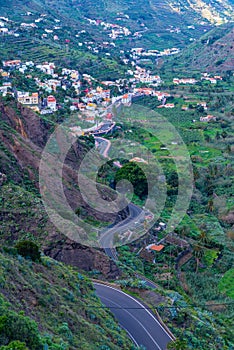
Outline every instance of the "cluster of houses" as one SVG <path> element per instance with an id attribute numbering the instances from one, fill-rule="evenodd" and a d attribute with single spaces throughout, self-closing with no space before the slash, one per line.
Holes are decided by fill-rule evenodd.
<path id="1" fill-rule="evenodd" d="M 100 42 L 95 40 L 87 41 L 87 32 L 83 29 L 73 36 L 68 35 L 68 38 L 64 38 L 64 33 L 61 21 L 55 18 L 50 18 L 45 14 L 34 14 L 29 11 L 23 14 L 22 13 L 23 18 L 28 17 L 24 22 L 14 22 L 4 17 L 0 17 L 0 33 L 10 35 L 17 37 L 22 36 L 24 32 L 31 32 L 33 33 L 38 32 L 41 39 L 50 39 L 56 42 L 61 42 L 61 39 L 68 51 L 71 44 L 71 42 L 79 47 L 83 47 L 95 54 L 103 53 L 107 56 L 112 56 L 113 49 L 117 46 L 116 39 L 129 37 L 133 39 L 140 38 L 147 29 L 143 23 L 141 23 L 143 30 L 138 32 L 132 33 L 126 26 L 115 23 L 110 23 L 103 20 L 86 18 L 87 22 L 92 25 L 98 26 L 102 29 L 104 34 L 107 34 L 108 40 Z M 142 48 L 136 48 L 127 51 L 127 55 L 123 50 L 120 50 L 120 55 L 126 65 L 127 64 L 136 62 L 140 59 L 150 59 L 165 56 L 173 55 L 179 53 L 180 49 L 176 48 L 168 48 L 164 50 L 146 50 Z M 114 22 L 124 21 L 128 20 L 130 16 L 120 13 Z M 10 26 L 11 23 L 15 24 Z"/>
<path id="2" fill-rule="evenodd" d="M 216 117 L 212 115 L 206 115 L 208 116 L 200 117 L 200 121 L 203 122 L 205 122 L 216 121 Z"/>
<path id="3" fill-rule="evenodd" d="M 5 35 L 15 35 L 13 36 L 18 37 L 19 35 L 15 30 L 11 29 L 9 25 L 13 22 L 9 19 L 9 18 L 1 16 L 0 19 L 0 34 Z"/>
<path id="4" fill-rule="evenodd" d="M 19 60 L 11 60 L 7 61 L 3 61 L 3 67 L 0 71 L 1 76 L 7 79 L 0 88 L 0 92 L 4 96 L 10 94 L 16 98 L 21 103 L 42 114 L 51 113 L 55 112 L 58 108 L 56 98 L 52 93 L 56 93 L 57 88 L 60 87 L 65 90 L 69 88 L 73 87 L 76 93 L 79 94 L 80 82 L 80 75 L 78 71 L 63 68 L 61 76 L 55 73 L 55 64 L 48 62 L 42 64 L 36 65 L 31 61 L 23 63 Z M 13 70 L 17 70 L 28 78 L 33 79 L 38 87 L 38 91 L 31 92 L 27 91 L 19 91 L 16 87 L 12 87 L 11 79 L 10 79 Z M 31 74 L 32 70 L 34 72 L 43 72 L 48 78 L 43 81 L 37 76 L 33 78 Z M 45 98 L 40 98 L 39 93 L 39 89 L 49 95 Z M 26 74 L 28 70 L 30 74 Z"/>
<path id="5" fill-rule="evenodd" d="M 108 32 L 108 36 L 112 39 L 114 40 L 120 37 L 128 36 L 132 34 L 130 30 L 127 27 L 118 25 L 118 24 L 109 23 L 98 19 L 94 20 L 89 18 L 87 18 L 87 20 L 90 24 L 98 26 L 102 26 L 104 30 Z"/>
<path id="6" fill-rule="evenodd" d="M 112 115 L 108 111 L 107 107 L 116 102 L 120 102 L 125 105 L 131 105 L 133 99 L 142 96 L 149 96 L 156 97 L 161 104 L 157 108 L 174 108 L 175 104 L 166 102 L 172 96 L 166 92 L 156 90 L 155 87 L 159 86 L 162 82 L 160 76 L 151 74 L 151 72 L 135 64 L 135 70 L 128 71 L 129 76 L 127 92 L 123 93 L 122 87 L 125 86 L 126 92 L 126 79 L 120 79 L 116 81 L 105 81 L 99 82 L 94 78 L 87 74 L 80 74 L 78 70 L 65 68 L 57 69 L 53 62 L 46 62 L 39 64 L 35 64 L 31 61 L 23 63 L 17 60 L 3 61 L 3 69 L 0 70 L 0 75 L 4 78 L 0 89 L 0 93 L 4 96 L 10 94 L 16 98 L 19 102 L 42 114 L 47 114 L 55 112 L 62 107 L 56 100 L 56 94 L 59 88 L 67 92 L 67 98 L 65 102 L 69 102 L 69 107 L 71 111 L 79 111 L 85 120 L 93 124 L 100 114 L 108 120 L 112 120 Z M 12 87 L 11 78 L 11 72 L 17 70 L 27 77 L 33 79 L 38 87 L 38 91 L 20 91 L 16 87 Z M 193 84 L 196 80 L 193 78 L 174 79 L 174 83 Z M 212 120 L 216 120 L 216 116 L 208 115 L 200 118 L 200 122 L 208 122 Z M 111 90 L 111 86 L 116 86 L 119 92 L 119 96 L 112 96 Z M 197 102 L 197 106 L 203 107 L 205 112 L 208 108 L 206 102 Z M 183 105 L 181 109 L 185 111 L 189 109 L 189 105 Z M 80 90 L 84 81 L 86 81 L 86 89 Z M 203 74 L 202 79 L 211 78 L 207 75 Z M 220 76 L 215 76 L 215 79 L 222 80 Z M 43 81 L 40 77 L 43 72 Z M 69 94 L 72 88 L 73 95 Z"/>
<path id="7" fill-rule="evenodd" d="M 81 77 L 78 71 L 65 68 L 62 69 L 61 75 L 55 72 L 55 64 L 52 62 L 46 62 L 42 64 L 35 65 L 34 62 L 30 61 L 23 63 L 19 60 L 10 60 L 8 61 L 3 61 L 3 68 L 0 72 L 3 78 L 9 78 L 12 70 L 17 70 L 28 78 L 32 79 L 31 71 L 44 73 L 48 78 L 44 79 L 43 81 L 37 76 L 33 78 L 39 90 L 44 90 L 49 96 L 43 99 L 39 98 L 39 92 L 35 91 L 31 93 L 27 91 L 18 91 L 16 86 L 12 92 L 12 85 L 10 79 L 6 79 L 10 81 L 3 82 L 3 86 L 0 87 L 0 91 L 3 95 L 10 94 L 17 98 L 19 102 L 28 106 L 34 110 L 43 114 L 48 113 L 52 113 L 57 110 L 56 99 L 52 94 L 56 92 L 57 88 L 61 87 L 64 91 L 72 87 L 77 95 L 80 93 Z M 28 70 L 30 74 L 26 74 Z"/>
<path id="8" fill-rule="evenodd" d="M 162 83 L 162 81 L 159 75 L 153 75 L 147 70 L 138 66 L 134 67 L 136 68 L 133 74 L 134 74 L 134 77 L 136 80 L 137 81 L 144 84 L 156 84 L 157 86 Z"/>
<path id="9" fill-rule="evenodd" d="M 162 104 L 157 108 L 174 108 L 175 106 L 176 105 L 170 103 L 166 103 L 167 99 L 167 98 L 171 96 L 169 93 L 160 91 L 156 91 L 155 89 L 146 87 L 142 87 L 138 88 L 137 87 L 132 89 L 132 91 L 120 96 L 116 97 L 112 97 L 112 103 L 114 103 L 118 101 L 125 105 L 131 105 L 132 101 L 133 100 L 138 97 L 143 96 L 149 96 L 156 97 Z"/>
<path id="10" fill-rule="evenodd" d="M 174 78 L 173 81 L 173 83 L 177 85 L 182 84 L 196 84 L 197 82 L 197 80 L 193 78 L 184 78 L 178 79 L 180 78 Z"/>
<path id="11" fill-rule="evenodd" d="M 212 77 L 207 73 L 202 73 L 202 75 L 201 80 L 205 80 L 210 82 L 211 84 L 215 84 L 218 82 L 216 81 L 221 81 L 223 80 L 221 76 L 220 75 L 216 75 Z"/>
<path id="12" fill-rule="evenodd" d="M 50 95 L 46 98 L 39 99 L 39 95 L 38 92 L 32 93 L 27 92 L 15 91 L 15 96 L 20 103 L 29 107 L 34 110 L 34 111 L 39 112 L 42 114 L 48 114 L 57 111 L 57 103 L 56 98 L 52 95 Z"/>
<path id="13" fill-rule="evenodd" d="M 196 107 L 202 107 L 204 110 L 205 112 L 208 108 L 207 103 L 204 101 L 198 101 L 200 102 L 196 102 Z M 186 111 L 190 109 L 189 107 L 190 103 L 189 104 L 183 105 L 181 109 L 184 111 Z M 192 103 L 192 108 L 194 108 L 194 106 Z"/>
<path id="14" fill-rule="evenodd" d="M 177 54 L 181 51 L 180 50 L 179 48 L 171 48 L 165 49 L 160 51 L 155 49 L 156 50 L 144 50 L 146 49 L 139 47 L 141 48 L 133 48 L 132 47 L 131 52 L 133 59 L 138 59 L 141 57 L 156 57 L 169 56 Z"/>
<path id="15" fill-rule="evenodd" d="M 121 95 L 121 88 L 122 80 L 114 81 L 103 81 L 97 86 L 97 81 L 91 76 L 87 74 L 80 74 L 77 70 L 65 68 L 58 70 L 53 62 L 46 62 L 39 64 L 35 64 L 32 60 L 24 63 L 19 60 L 3 61 L 3 67 L 0 71 L 1 76 L 6 79 L 3 80 L 3 84 L 0 88 L 0 92 L 4 96 L 10 94 L 16 98 L 19 102 L 42 114 L 53 113 L 61 106 L 56 103 L 56 94 L 59 87 L 66 91 L 73 88 L 74 96 L 68 100 L 71 111 L 78 110 L 85 113 L 87 122 L 95 123 L 95 117 L 99 112 L 104 110 L 112 103 L 118 100 L 125 104 L 131 104 L 132 100 L 135 96 L 146 95 L 156 96 L 162 102 L 168 94 L 156 91 L 152 88 L 132 88 L 131 92 Z M 11 77 L 11 73 L 17 70 L 28 78 L 33 79 L 38 87 L 38 91 L 20 91 L 16 87 L 12 88 Z M 136 86 L 137 83 L 142 83 L 156 85 L 158 86 L 161 82 L 161 78 L 155 75 L 151 75 L 150 72 L 136 65 L 136 69 L 133 73 L 132 86 Z M 117 86 L 120 94 L 117 98 L 111 96 L 110 86 Z M 87 82 L 87 87 L 80 96 L 82 80 Z M 112 117 L 107 113 L 108 120 Z M 94 89 L 93 80 L 96 84 Z M 43 79 L 40 77 L 43 73 Z M 47 95 L 47 97 L 40 97 Z"/>
<path id="16" fill-rule="evenodd" d="M 191 84 L 193 85 L 197 83 L 198 81 L 197 79 L 193 78 L 184 78 L 178 79 L 180 78 L 175 78 L 174 77 L 173 82 L 175 85 L 184 84 Z M 216 75 L 213 77 L 212 77 L 207 73 L 202 73 L 201 80 L 201 81 L 205 80 L 210 82 L 212 84 L 217 84 L 217 81 L 222 81 L 222 77 L 217 75 Z"/>

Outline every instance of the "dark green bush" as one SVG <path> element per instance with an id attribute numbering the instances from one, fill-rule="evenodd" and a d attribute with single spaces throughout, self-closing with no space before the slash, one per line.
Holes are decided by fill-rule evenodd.
<path id="1" fill-rule="evenodd" d="M 6 314 L 0 317 L 0 344 L 7 344 L 13 341 L 25 342 L 28 347 L 32 350 L 37 350 L 41 349 L 41 343 L 37 325 L 34 321 L 27 317 L 21 314 L 17 314 L 13 312 L 9 311 Z M 28 349 L 26 347 L 22 347 L 22 342 L 19 349 L 22 350 Z M 3 347 L 3 349 L 11 349 L 8 344 L 8 348 Z M 16 347 L 11 348 L 16 350 Z"/>
<path id="2" fill-rule="evenodd" d="M 40 253 L 38 245 L 32 241 L 24 240 L 25 241 L 21 241 L 16 244 L 15 247 L 17 250 L 18 254 L 26 258 L 29 258 L 34 261 L 40 261 L 41 253 Z"/>

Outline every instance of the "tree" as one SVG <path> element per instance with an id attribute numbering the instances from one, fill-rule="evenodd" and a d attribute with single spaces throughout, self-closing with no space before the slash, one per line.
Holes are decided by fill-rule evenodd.
<path id="1" fill-rule="evenodd" d="M 214 187 L 212 178 L 208 173 L 205 178 L 204 185 L 204 190 L 207 195 L 208 196 L 209 196 L 213 195 L 214 191 Z"/>
<path id="2" fill-rule="evenodd" d="M 41 350 L 41 342 L 39 333 L 38 328 L 36 323 L 28 317 L 21 314 L 17 314 L 11 311 L 0 317 L 0 341 L 4 338 L 4 343 L 11 342 L 20 344 L 20 350 L 24 350 L 28 348 L 22 347 L 24 343 L 32 350 Z M 9 350 L 12 348 L 8 347 L 5 349 Z M 13 349 L 19 349 L 14 347 Z"/>
<path id="3" fill-rule="evenodd" d="M 202 105 L 198 105 L 196 108 L 197 112 L 200 113 L 204 113 L 205 110 L 203 106 Z"/>
<path id="4" fill-rule="evenodd" d="M 228 136 L 227 132 L 225 131 L 224 130 L 221 134 L 224 139 Z"/>
<path id="5" fill-rule="evenodd" d="M 214 211 L 214 202 L 211 198 L 208 202 L 207 207 L 208 212 L 210 212 L 210 213 Z"/>
<path id="6" fill-rule="evenodd" d="M 208 232 L 205 230 L 201 230 L 199 237 L 199 241 L 204 244 L 208 243 L 210 241 Z"/>
<path id="7" fill-rule="evenodd" d="M 190 231 L 190 227 L 187 225 L 183 225 L 179 230 L 180 235 L 184 238 L 188 235 L 189 235 Z"/>
<path id="8" fill-rule="evenodd" d="M 115 186 L 119 181 L 124 180 L 126 180 L 132 183 L 132 184 L 134 188 L 134 192 L 140 199 L 144 199 L 147 196 L 148 192 L 148 186 L 146 177 L 143 171 L 137 164 L 133 162 L 126 163 L 123 167 L 118 170 L 115 176 Z"/>
<path id="9" fill-rule="evenodd" d="M 16 244 L 15 247 L 17 250 L 18 254 L 26 258 L 29 258 L 33 260 L 34 261 L 39 261 L 41 256 L 38 245 L 35 243 L 31 241 L 25 240 L 26 241 L 21 241 Z"/>
<path id="10" fill-rule="evenodd" d="M 210 141 L 211 143 L 211 139 L 210 135 L 206 134 L 204 138 L 205 138 L 205 141 L 209 143 Z"/>
<path id="11" fill-rule="evenodd" d="M 227 144 L 226 150 L 228 154 L 229 152 L 229 155 L 232 151 L 230 144 L 228 146 Z"/>
<path id="12" fill-rule="evenodd" d="M 196 261 L 196 273 L 198 272 L 198 268 L 201 260 L 204 255 L 204 249 L 201 245 L 197 244 L 196 243 L 193 247 L 193 255 Z"/>

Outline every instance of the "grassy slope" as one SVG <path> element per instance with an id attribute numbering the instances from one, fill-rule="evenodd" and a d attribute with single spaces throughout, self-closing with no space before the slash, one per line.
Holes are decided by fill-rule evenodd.
<path id="1" fill-rule="evenodd" d="M 219 72 L 223 71 L 232 70 L 234 69 L 234 28 L 233 24 L 229 24 L 216 28 L 202 37 L 196 42 L 187 48 L 179 55 L 169 60 L 169 62 L 165 64 L 165 68 L 169 69 L 173 68 L 175 71 L 180 70 L 186 70 L 188 66 L 189 69 Z"/>
<path id="2" fill-rule="evenodd" d="M 99 349 L 119 349 L 121 345 L 126 349 L 131 349 L 130 343 L 126 336 L 116 323 L 111 315 L 106 311 L 100 308 L 101 304 L 95 295 L 91 282 L 84 277 L 75 270 L 71 268 L 46 257 L 43 257 L 41 263 L 33 263 L 20 257 L 10 255 L 0 252 L 0 269 L 1 273 L 0 282 L 0 292 L 3 296 L 3 300 L 0 299 L 0 303 L 1 315 L 8 314 L 10 309 L 18 312 L 23 310 L 25 314 L 36 321 L 42 338 L 41 343 L 45 344 L 45 334 L 48 334 L 51 341 L 57 344 L 63 344 L 65 346 L 57 349 L 68 349 L 73 350 L 80 349 L 84 350 Z M 4 344 L 1 339 L 1 328 L 0 331 L 0 345 Z M 25 341 L 18 335 L 16 340 Z M 5 301 L 9 302 L 8 306 Z"/>

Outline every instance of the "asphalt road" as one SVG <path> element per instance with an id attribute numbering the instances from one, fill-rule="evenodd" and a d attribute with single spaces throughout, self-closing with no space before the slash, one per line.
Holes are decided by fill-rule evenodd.
<path id="1" fill-rule="evenodd" d="M 129 210 L 129 214 L 127 218 L 119 223 L 104 230 L 101 235 L 99 241 L 102 248 L 104 248 L 107 255 L 114 260 L 118 259 L 116 251 L 113 247 L 113 239 L 116 232 L 122 232 L 130 230 L 131 228 L 135 228 L 135 222 L 141 220 L 139 219 L 144 219 L 145 215 L 144 211 L 141 208 L 131 203 L 128 206 Z M 108 158 L 108 153 L 110 149 L 111 145 L 110 141 L 100 137 L 94 136 L 97 143 L 100 154 L 107 158 Z M 106 127 L 105 123 L 102 127 Z"/>
<path id="2" fill-rule="evenodd" d="M 129 214 L 127 218 L 119 223 L 104 230 L 101 235 L 99 241 L 101 246 L 105 251 L 108 256 L 114 260 L 117 260 L 117 253 L 115 248 L 113 248 L 113 240 L 115 232 L 122 233 L 135 228 L 135 223 L 140 221 L 142 218 L 144 221 L 145 214 L 143 210 L 137 206 L 132 203 L 128 205 L 129 210 Z M 111 142 L 101 137 L 94 136 L 97 143 L 100 154 L 107 158 L 108 158 L 108 153 L 111 146 Z"/>
<path id="3" fill-rule="evenodd" d="M 98 149 L 100 154 L 106 158 L 108 158 L 108 153 L 111 146 L 111 142 L 108 140 L 101 137 L 94 136 L 95 140 L 98 144 Z"/>
<path id="4" fill-rule="evenodd" d="M 112 258 L 116 259 L 116 254 L 114 257 L 112 248 L 113 246 L 113 241 L 115 233 L 123 233 L 129 230 L 134 228 L 136 224 L 134 223 L 139 222 L 140 219 L 144 219 L 145 214 L 143 210 L 135 205 L 131 203 L 128 205 L 129 209 L 129 214 L 127 218 L 125 220 L 121 221 L 115 225 L 105 229 L 103 231 L 101 234 L 99 241 L 101 247 L 105 249 L 106 253 Z"/>
<path id="5" fill-rule="evenodd" d="M 101 135 L 107 134 L 109 132 L 114 128 L 115 124 L 116 123 L 104 123 L 104 124 L 100 126 L 97 130 L 92 132 L 92 134 L 96 136 Z"/>
<path id="6" fill-rule="evenodd" d="M 142 304 L 137 300 L 125 293 L 115 288 L 100 284 L 94 283 L 97 295 L 99 296 L 103 304 L 111 309 L 111 311 L 115 316 L 121 326 L 127 331 L 131 338 L 137 346 L 143 345 L 148 350 L 166 350 L 167 344 L 173 339 L 161 325 L 154 315 Z"/>
<path id="7" fill-rule="evenodd" d="M 117 319 L 120 325 L 126 330 L 133 341 L 138 346 L 143 345 L 148 350 L 165 350 L 168 342 L 172 341 L 172 337 L 169 334 L 161 325 L 152 313 L 148 310 L 138 301 L 132 297 L 116 289 L 100 284 L 94 283 L 97 294 L 100 298 L 103 304 L 110 308 L 110 309 Z M 138 222 L 145 218 L 145 212 L 140 208 L 132 203 L 129 203 L 129 214 L 127 218 L 115 225 L 105 229 L 102 233 L 99 240 L 100 244 L 104 249 L 106 254 L 113 260 L 118 260 L 117 252 L 113 245 L 113 239 L 116 232 L 120 233 L 128 230 L 134 227 L 136 222 Z M 108 152 L 111 146 L 110 141 L 98 137 L 94 137 L 99 144 L 99 151 L 104 157 L 108 158 Z M 136 277 L 143 280 L 148 287 L 157 288 L 157 285 L 140 274 L 136 273 Z"/>
<path id="8" fill-rule="evenodd" d="M 116 249 L 112 247 L 111 243 L 113 239 L 114 233 L 121 228 L 127 231 L 127 230 L 135 227 L 135 222 L 140 220 L 140 219 L 144 218 L 144 212 L 141 208 L 137 206 L 132 203 L 128 204 L 129 212 L 129 216 L 124 220 L 115 225 L 112 226 L 104 230 L 100 238 L 100 242 L 102 247 L 104 248 L 105 252 L 110 258 L 114 260 L 118 260 L 118 257 Z M 100 154 L 107 158 L 108 158 L 108 153 L 111 146 L 111 142 L 105 138 L 99 137 L 95 137 L 96 142 L 97 141 Z M 140 274 L 136 274 L 136 277 L 145 281 L 145 285 L 152 288 L 157 288 L 157 285 Z"/>

